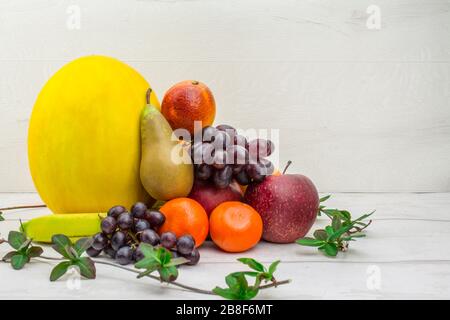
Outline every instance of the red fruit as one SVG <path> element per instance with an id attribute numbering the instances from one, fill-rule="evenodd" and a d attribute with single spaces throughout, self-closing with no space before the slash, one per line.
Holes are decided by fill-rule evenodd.
<path id="1" fill-rule="evenodd" d="M 298 174 L 285 174 L 277 176 L 267 176 L 263 182 L 250 184 L 247 189 L 244 197 L 246 202 L 256 210 L 260 214 L 263 221 L 263 234 L 262 238 L 267 241 L 278 243 L 289 243 L 293 242 L 297 239 L 305 236 L 312 226 L 316 219 L 319 205 L 319 198 L 317 190 L 311 180 L 305 176 Z"/>
<path id="2" fill-rule="evenodd" d="M 210 181 L 206 181 L 196 180 L 190 193 L 188 197 L 195 200 L 201 204 L 209 216 L 214 209 L 220 204 L 224 202 L 231 201 L 242 201 L 242 193 L 240 188 L 238 184 L 234 181 L 230 183 L 227 187 L 223 188 L 216 187 L 214 183 Z"/>

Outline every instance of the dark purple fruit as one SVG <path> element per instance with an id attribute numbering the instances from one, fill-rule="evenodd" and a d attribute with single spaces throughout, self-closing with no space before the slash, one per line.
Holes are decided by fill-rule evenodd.
<path id="1" fill-rule="evenodd" d="M 185 258 L 190 262 L 185 263 L 188 265 L 195 265 L 199 262 L 200 258 L 200 254 L 198 250 L 199 249 L 193 249 L 193 250 L 190 254 L 184 255 L 182 256 Z"/>
<path id="2" fill-rule="evenodd" d="M 245 137 L 241 135 L 235 135 L 233 138 L 234 142 L 233 140 L 234 145 L 238 145 L 242 147 L 246 148 L 248 147 L 248 143 L 246 137 Z"/>
<path id="3" fill-rule="evenodd" d="M 108 210 L 107 216 L 110 216 L 116 219 L 117 219 L 119 215 L 127 211 L 127 209 L 123 206 L 118 205 L 113 207 Z"/>
<path id="4" fill-rule="evenodd" d="M 102 233 L 98 233 L 93 236 L 93 240 L 92 247 L 95 249 L 100 251 L 104 249 L 108 243 L 108 238 Z"/>
<path id="5" fill-rule="evenodd" d="M 250 159 L 253 160 L 257 160 L 271 155 L 275 148 L 275 147 L 272 141 L 264 139 L 253 139 L 255 140 L 251 140 L 248 144 L 248 150 L 250 155 Z"/>
<path id="6" fill-rule="evenodd" d="M 245 170 L 250 179 L 252 179 L 253 182 L 261 182 L 264 180 L 265 176 L 261 167 L 257 164 L 250 164 L 246 166 L 246 170 Z"/>
<path id="7" fill-rule="evenodd" d="M 143 259 L 145 257 L 141 249 L 141 246 L 140 245 L 134 250 L 133 255 L 133 260 L 135 261 L 139 261 Z"/>
<path id="8" fill-rule="evenodd" d="M 217 130 L 226 132 L 227 134 L 231 136 L 235 136 L 237 133 L 236 129 L 234 127 L 224 124 L 223 124 L 216 126 L 216 128 Z"/>
<path id="9" fill-rule="evenodd" d="M 111 245 L 114 250 L 117 251 L 126 244 L 127 240 L 127 235 L 122 231 L 117 231 L 116 234 L 115 232 L 111 238 Z"/>
<path id="10" fill-rule="evenodd" d="M 109 256 L 110 258 L 114 259 L 116 254 L 116 250 L 113 249 L 111 245 L 112 244 L 110 244 L 106 246 L 104 250 L 103 250 L 105 254 Z"/>
<path id="11" fill-rule="evenodd" d="M 142 231 L 147 230 L 151 228 L 150 223 L 146 220 L 142 219 L 138 219 L 135 224 L 134 229 L 136 233 L 140 232 L 144 232 Z"/>
<path id="12" fill-rule="evenodd" d="M 164 214 L 157 210 L 150 209 L 146 211 L 145 218 L 149 223 L 151 227 L 152 228 L 156 229 L 163 225 L 165 221 L 165 217 Z"/>
<path id="13" fill-rule="evenodd" d="M 101 252 L 101 250 L 97 250 L 94 248 L 93 247 L 89 247 L 86 251 L 87 254 L 91 257 L 97 257 Z"/>
<path id="14" fill-rule="evenodd" d="M 202 147 L 202 155 L 201 162 L 199 163 L 212 164 L 213 164 L 215 159 L 215 146 L 209 143 L 204 143 Z M 198 159 L 194 159 L 195 162 Z"/>
<path id="15" fill-rule="evenodd" d="M 212 145 L 214 145 L 216 152 L 219 150 L 225 150 L 227 146 L 232 144 L 232 140 L 229 134 L 224 131 L 217 131 L 214 137 L 214 142 L 213 140 Z"/>
<path id="16" fill-rule="evenodd" d="M 208 164 L 204 163 L 196 166 L 196 172 L 195 170 L 196 178 L 197 178 L 201 180 L 208 180 L 212 174 L 213 170 Z"/>
<path id="17" fill-rule="evenodd" d="M 178 238 L 177 243 L 177 251 L 182 255 L 187 255 L 191 253 L 194 249 L 195 245 L 195 241 L 193 240 L 192 236 L 185 235 Z"/>
<path id="18" fill-rule="evenodd" d="M 231 166 L 226 166 L 221 170 L 217 170 L 214 172 L 213 179 L 215 185 L 220 188 L 226 188 L 231 182 L 232 174 L 232 170 Z"/>
<path id="19" fill-rule="evenodd" d="M 205 142 L 210 142 L 214 141 L 214 138 L 218 130 L 216 128 L 209 126 L 202 128 L 202 141 Z"/>
<path id="20" fill-rule="evenodd" d="M 118 227 L 122 230 L 128 230 L 132 228 L 134 222 L 132 217 L 131 214 L 127 213 L 123 213 L 118 217 L 117 222 Z"/>
<path id="21" fill-rule="evenodd" d="M 115 259 L 117 263 L 121 264 L 122 265 L 126 265 L 131 263 L 133 259 L 133 251 L 131 247 L 129 246 L 123 246 L 117 251 Z"/>
<path id="22" fill-rule="evenodd" d="M 116 229 L 117 225 L 116 219 L 111 216 L 107 216 L 106 218 L 102 219 L 101 224 L 101 229 L 103 232 L 104 233 L 108 235 L 112 234 Z"/>
<path id="23" fill-rule="evenodd" d="M 250 179 L 247 174 L 245 170 L 241 170 L 239 173 L 234 176 L 235 180 L 241 185 L 248 185 L 250 183 Z"/>
<path id="24" fill-rule="evenodd" d="M 142 219 L 144 215 L 146 210 L 147 210 L 147 206 L 143 203 L 142 202 L 138 202 L 134 204 L 131 209 L 131 214 L 133 218 Z"/>
<path id="25" fill-rule="evenodd" d="M 171 249 L 175 247 L 177 242 L 177 240 L 176 235 L 172 232 L 164 232 L 166 233 L 162 233 L 160 238 L 160 242 L 162 246 L 168 249 Z"/>
<path id="26" fill-rule="evenodd" d="M 214 156 L 213 164 L 212 164 L 214 168 L 218 169 L 222 169 L 226 166 L 227 160 L 227 155 L 226 151 L 222 150 L 216 150 Z"/>
<path id="27" fill-rule="evenodd" d="M 239 146 L 232 146 L 228 152 L 231 161 L 227 163 L 230 163 L 239 165 L 243 165 L 248 163 L 249 159 L 249 154 L 247 150 L 245 147 Z"/>
<path id="28" fill-rule="evenodd" d="M 260 159 L 258 163 L 258 165 L 261 169 L 261 173 L 266 176 L 269 175 L 271 175 L 274 171 L 274 166 L 272 162 L 266 159 Z"/>
<path id="29" fill-rule="evenodd" d="M 154 230 L 150 229 L 145 229 L 140 235 L 140 241 L 143 243 L 147 243 L 153 246 L 155 246 L 159 244 L 160 242 L 160 238 L 159 236 Z"/>

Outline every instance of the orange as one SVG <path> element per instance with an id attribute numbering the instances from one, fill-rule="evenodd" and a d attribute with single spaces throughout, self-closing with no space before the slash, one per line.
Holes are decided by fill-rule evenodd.
<path id="1" fill-rule="evenodd" d="M 161 105 L 161 112 L 174 130 L 181 128 L 187 129 L 192 135 L 194 132 L 194 121 L 202 121 L 202 126 L 198 129 L 212 125 L 215 117 L 216 110 L 215 101 L 211 91 L 205 84 L 195 80 L 187 80 L 178 83 L 173 86 L 166 92 Z"/>
<path id="2" fill-rule="evenodd" d="M 187 198 L 176 198 L 167 202 L 159 209 L 165 216 L 165 222 L 158 232 L 161 234 L 170 231 L 176 234 L 177 238 L 188 234 L 194 238 L 196 247 L 199 247 L 205 240 L 208 234 L 209 227 L 208 216 L 205 210 L 197 201 Z"/>
<path id="3" fill-rule="evenodd" d="M 223 250 L 229 252 L 240 252 L 248 250 L 257 244 L 261 238 L 263 229 L 263 223 L 261 218 L 257 211 L 250 206 L 241 202 L 235 201 L 230 201 L 228 202 L 224 202 L 214 209 L 210 216 L 210 236 L 214 243 Z"/>

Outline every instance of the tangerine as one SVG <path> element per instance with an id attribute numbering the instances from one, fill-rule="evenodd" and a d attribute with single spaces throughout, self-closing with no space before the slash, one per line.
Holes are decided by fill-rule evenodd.
<path id="1" fill-rule="evenodd" d="M 214 243 L 223 250 L 229 252 L 240 252 L 248 250 L 257 244 L 261 238 L 263 230 L 263 222 L 258 212 L 250 206 L 238 201 L 229 201 L 221 204 L 214 209 L 210 216 L 210 236 Z"/>
<path id="2" fill-rule="evenodd" d="M 184 235 L 190 235 L 194 238 L 196 247 L 199 247 L 205 240 L 208 234 L 209 226 L 208 216 L 204 208 L 195 200 L 188 198 L 177 198 L 166 202 L 159 210 L 165 215 L 165 222 L 159 230 L 160 234 L 170 231 L 174 233 L 178 238 Z"/>

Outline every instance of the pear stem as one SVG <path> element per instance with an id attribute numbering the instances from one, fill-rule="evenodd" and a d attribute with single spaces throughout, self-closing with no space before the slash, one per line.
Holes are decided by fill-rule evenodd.
<path id="1" fill-rule="evenodd" d="M 146 93 L 146 103 L 149 104 L 150 104 L 150 97 L 152 90 L 153 89 L 149 88 Z"/>
<path id="2" fill-rule="evenodd" d="M 283 174 L 285 174 L 287 170 L 292 163 L 291 159 L 290 161 L 289 159 L 282 173 Z"/>

